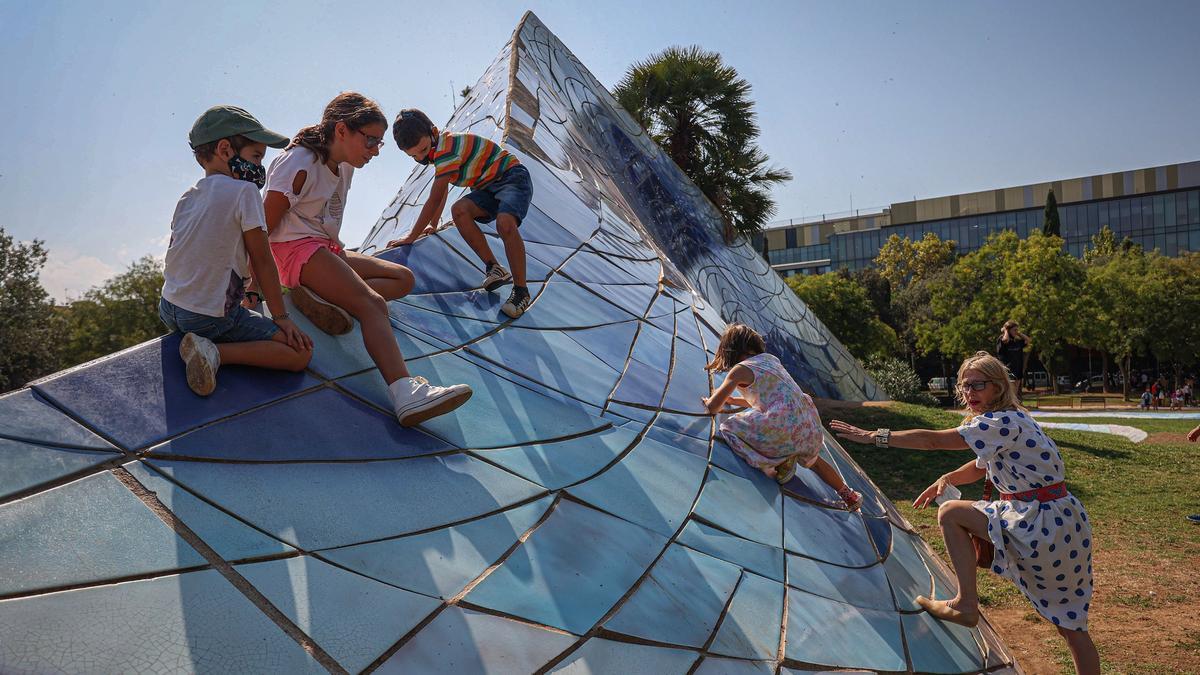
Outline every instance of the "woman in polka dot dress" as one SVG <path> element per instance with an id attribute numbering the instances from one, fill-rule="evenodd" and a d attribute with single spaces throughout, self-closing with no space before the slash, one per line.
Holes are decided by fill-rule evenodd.
<path id="1" fill-rule="evenodd" d="M 950 500 L 941 506 L 937 515 L 959 584 L 959 594 L 947 602 L 918 597 L 916 602 L 936 618 L 974 627 L 979 619 L 974 550 L 969 535 L 992 541 L 996 551 L 989 569 L 1015 583 L 1042 616 L 1053 623 L 1068 644 L 1078 673 L 1099 673 L 1099 656 L 1086 628 L 1092 590 L 1092 532 L 1083 505 L 1065 488 L 1063 461 L 1056 445 L 1017 403 L 1017 393 L 1002 363 L 984 351 L 965 360 L 958 372 L 958 395 L 972 414 L 956 429 L 869 432 L 836 420 L 830 424 L 840 437 L 856 442 L 923 450 L 973 450 L 977 458 L 940 478 L 917 498 L 913 507 L 924 508 L 949 486 L 972 483 L 986 476 L 1001 498 L 995 501 Z"/>

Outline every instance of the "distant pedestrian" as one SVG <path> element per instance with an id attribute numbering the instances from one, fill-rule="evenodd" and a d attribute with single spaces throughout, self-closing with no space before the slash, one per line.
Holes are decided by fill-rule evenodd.
<path id="1" fill-rule="evenodd" d="M 1028 349 L 1031 343 L 1029 337 L 1020 332 L 1018 323 L 1010 318 L 1003 326 L 995 350 L 995 354 L 1006 367 L 1012 379 L 1017 382 L 1017 388 L 1019 393 L 1025 377 L 1025 373 L 1028 360 Z"/>

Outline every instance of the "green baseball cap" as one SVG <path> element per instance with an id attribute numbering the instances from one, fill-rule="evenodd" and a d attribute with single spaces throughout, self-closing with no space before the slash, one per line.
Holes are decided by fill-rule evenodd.
<path id="1" fill-rule="evenodd" d="M 268 146 L 281 149 L 287 146 L 289 139 L 282 135 L 266 129 L 260 122 L 244 109 L 234 106 L 223 105 L 213 107 L 204 112 L 195 122 L 189 134 L 189 144 L 193 149 L 204 144 L 237 135 L 244 136 L 252 141 L 264 143 Z"/>

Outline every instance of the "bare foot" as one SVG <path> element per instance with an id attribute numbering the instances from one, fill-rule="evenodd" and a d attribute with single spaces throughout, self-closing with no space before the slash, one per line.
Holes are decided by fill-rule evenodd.
<path id="1" fill-rule="evenodd" d="M 954 623 L 968 627 L 975 627 L 979 621 L 979 610 L 977 605 L 967 608 L 958 609 L 962 601 L 956 598 L 950 601 L 931 600 L 923 596 L 918 596 L 915 601 L 929 614 L 937 619 Z"/>

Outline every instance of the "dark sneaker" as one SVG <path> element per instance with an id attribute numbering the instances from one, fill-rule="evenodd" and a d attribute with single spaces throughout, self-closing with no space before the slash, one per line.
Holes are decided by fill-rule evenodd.
<path id="1" fill-rule="evenodd" d="M 518 318 L 527 310 L 531 303 L 531 298 L 527 289 L 514 288 L 509 298 L 502 306 L 501 310 L 508 316 L 514 319 Z"/>
<path id="2" fill-rule="evenodd" d="M 512 278 L 511 274 L 502 266 L 497 263 L 492 263 L 488 268 L 482 283 L 483 288 L 487 291 L 491 292 L 505 284 L 511 282 Z"/>
<path id="3" fill-rule="evenodd" d="M 330 335 L 342 335 L 350 332 L 353 327 L 353 322 L 349 314 L 344 310 L 322 299 L 315 293 L 303 286 L 297 286 L 289 291 L 297 310 L 312 322 L 317 328 Z"/>
<path id="4" fill-rule="evenodd" d="M 220 364 L 220 355 L 214 343 L 208 339 L 193 333 L 187 333 L 183 338 L 179 347 L 179 353 L 185 365 L 187 383 L 193 392 L 200 396 L 208 396 L 214 391 L 216 384 L 216 377 Z"/>
<path id="5" fill-rule="evenodd" d="M 451 411 L 465 403 L 473 393 L 469 385 L 459 384 L 442 387 L 430 384 L 424 377 L 399 378 L 388 387 L 396 417 L 402 426 L 411 426 Z"/>

